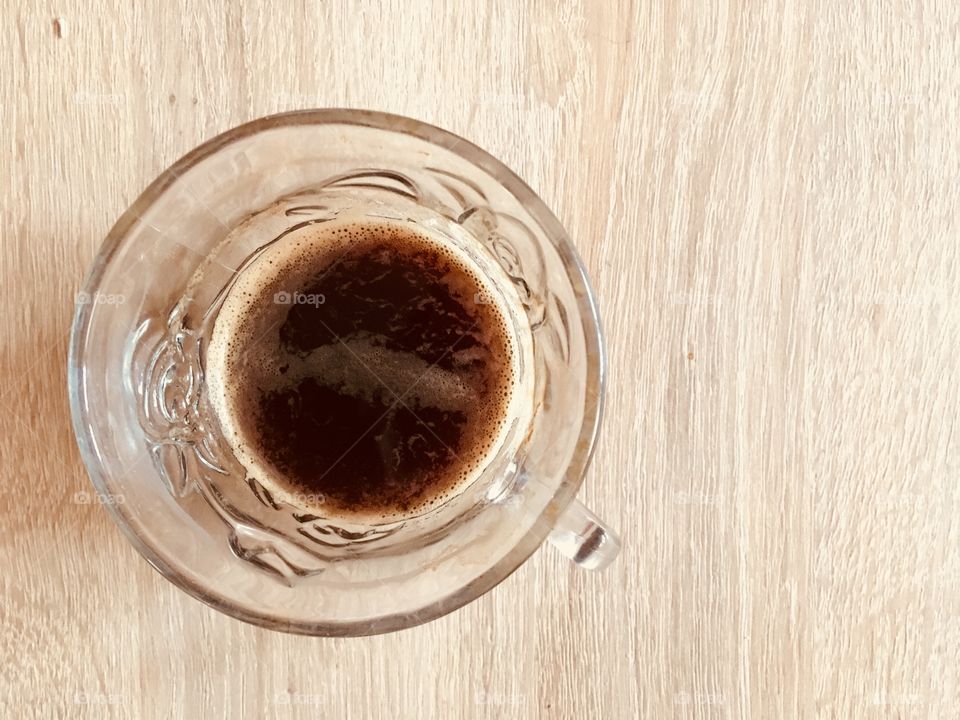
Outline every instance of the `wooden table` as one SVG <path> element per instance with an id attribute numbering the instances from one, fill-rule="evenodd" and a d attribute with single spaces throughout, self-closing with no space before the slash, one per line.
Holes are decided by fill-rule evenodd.
<path id="1" fill-rule="evenodd" d="M 3 68 L 0 89 L 2 411 L 0 717 L 309 718 L 954 718 L 960 716 L 960 138 L 959 7 L 949 2 L 714 2 L 617 3 L 369 2 L 252 3 L 225 13 L 219 3 L 66 2 L 0 10 Z M 110 224 L 158 173 L 204 139 L 257 116 L 310 105 L 374 108 L 422 118 L 475 141 L 518 171 L 565 222 L 593 277 L 604 317 L 611 365 L 603 440 L 580 497 L 623 533 L 623 556 L 603 574 L 580 571 L 547 547 L 495 590 L 458 612 L 423 627 L 368 639 L 312 639 L 259 630 L 216 613 L 168 584 L 135 553 L 99 506 L 75 501 L 90 487 L 71 433 L 65 387 L 66 338 L 78 287 Z"/>

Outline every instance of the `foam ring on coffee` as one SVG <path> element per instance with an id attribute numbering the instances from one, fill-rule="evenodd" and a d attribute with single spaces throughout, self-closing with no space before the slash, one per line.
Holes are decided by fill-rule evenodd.
<path id="1" fill-rule="evenodd" d="M 236 278 L 219 311 L 207 352 L 208 394 L 225 437 L 248 474 L 280 499 L 322 514 L 380 521 L 418 514 L 440 504 L 473 483 L 502 445 L 515 395 L 517 345 L 507 321 L 510 314 L 499 293 L 467 254 L 446 240 L 404 223 L 378 220 L 374 222 L 343 222 L 304 226 L 282 235 Z M 306 403 L 332 398 L 345 407 L 364 409 L 357 417 L 369 420 L 367 408 L 392 407 L 397 428 L 418 424 L 416 436 L 406 438 L 407 447 L 357 438 L 365 449 L 389 449 L 400 456 L 396 467 L 415 467 L 417 451 L 444 454 L 441 444 L 455 456 L 448 464 L 435 463 L 441 477 L 428 473 L 415 482 L 385 472 L 384 487 L 340 492 L 327 478 L 338 473 L 336 461 L 317 482 L 305 482 L 304 465 L 296 473 L 271 447 L 271 415 L 272 402 Z M 350 262 L 362 269 L 366 250 L 372 258 L 370 267 L 395 281 L 401 296 L 420 281 L 393 270 L 401 260 L 428 277 L 431 294 L 420 299 L 427 311 L 445 309 L 449 317 L 418 330 L 389 326 L 383 334 L 348 325 L 369 315 L 375 327 L 380 316 L 400 320 L 420 317 L 417 306 L 397 309 L 384 297 L 372 298 L 370 306 L 349 302 Z M 466 416 L 454 449 L 442 421 Z M 423 339 L 428 347 L 421 354 L 396 344 L 408 335 Z M 449 320 L 451 336 L 432 338 L 433 330 Z M 437 281 L 460 306 L 459 311 L 440 296 Z M 337 428 L 320 417 L 321 428 L 335 437 Z M 469 333 L 463 333 L 464 317 L 476 317 Z M 323 431 L 316 438 L 318 463 L 322 457 Z M 330 278 L 338 279 L 335 296 L 330 296 Z M 410 259 L 422 257 L 423 268 Z M 385 281 L 371 274 L 370 283 Z M 353 464 L 365 468 L 362 457 Z"/>

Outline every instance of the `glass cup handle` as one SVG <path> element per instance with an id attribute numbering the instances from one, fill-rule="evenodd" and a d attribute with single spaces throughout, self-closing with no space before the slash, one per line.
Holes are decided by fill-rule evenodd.
<path id="1" fill-rule="evenodd" d="M 609 565 L 617 556 L 621 547 L 620 539 L 615 532 L 596 517 L 588 508 L 575 499 L 559 517 L 548 538 L 550 543 L 560 552 L 579 566 L 591 570 L 600 570 Z"/>

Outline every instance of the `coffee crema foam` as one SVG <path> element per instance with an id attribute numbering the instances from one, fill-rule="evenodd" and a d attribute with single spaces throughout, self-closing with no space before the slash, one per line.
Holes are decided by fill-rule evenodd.
<path id="1" fill-rule="evenodd" d="M 208 396 L 224 436 L 247 473 L 278 499 L 326 517 L 383 521 L 420 514 L 461 492 L 480 475 L 502 446 L 517 398 L 518 350 L 503 298 L 466 252 L 415 225 L 380 219 L 312 224 L 287 231 L 236 277 L 216 317 L 206 357 Z"/>

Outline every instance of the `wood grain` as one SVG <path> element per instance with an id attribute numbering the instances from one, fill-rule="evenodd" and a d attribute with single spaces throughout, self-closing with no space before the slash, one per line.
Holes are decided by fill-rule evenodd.
<path id="1" fill-rule="evenodd" d="M 0 8 L 3 68 L 0 90 L 2 461 L 0 525 L 0 712 L 4 717 L 697 718 L 954 718 L 960 716 L 960 372 L 960 319 L 958 6 L 948 2 L 839 3 L 804 0 L 733 2 L 256 2 L 227 11 L 217 2 L 128 3 L 92 1 Z M 74 501 L 89 485 L 71 434 L 65 388 L 66 335 L 81 278 L 112 222 L 156 174 L 198 143 L 241 122 L 276 111 L 311 106 L 372 107 L 425 119 L 471 139 L 519 171 L 566 223 L 595 280 L 610 350 L 609 400 L 601 445 L 581 497 L 624 536 L 623 556 L 602 575 L 578 571 L 548 548 L 476 603 L 425 627 L 369 639 L 311 639 L 266 632 L 220 615 L 176 590 L 140 559 L 99 507 Z"/>

